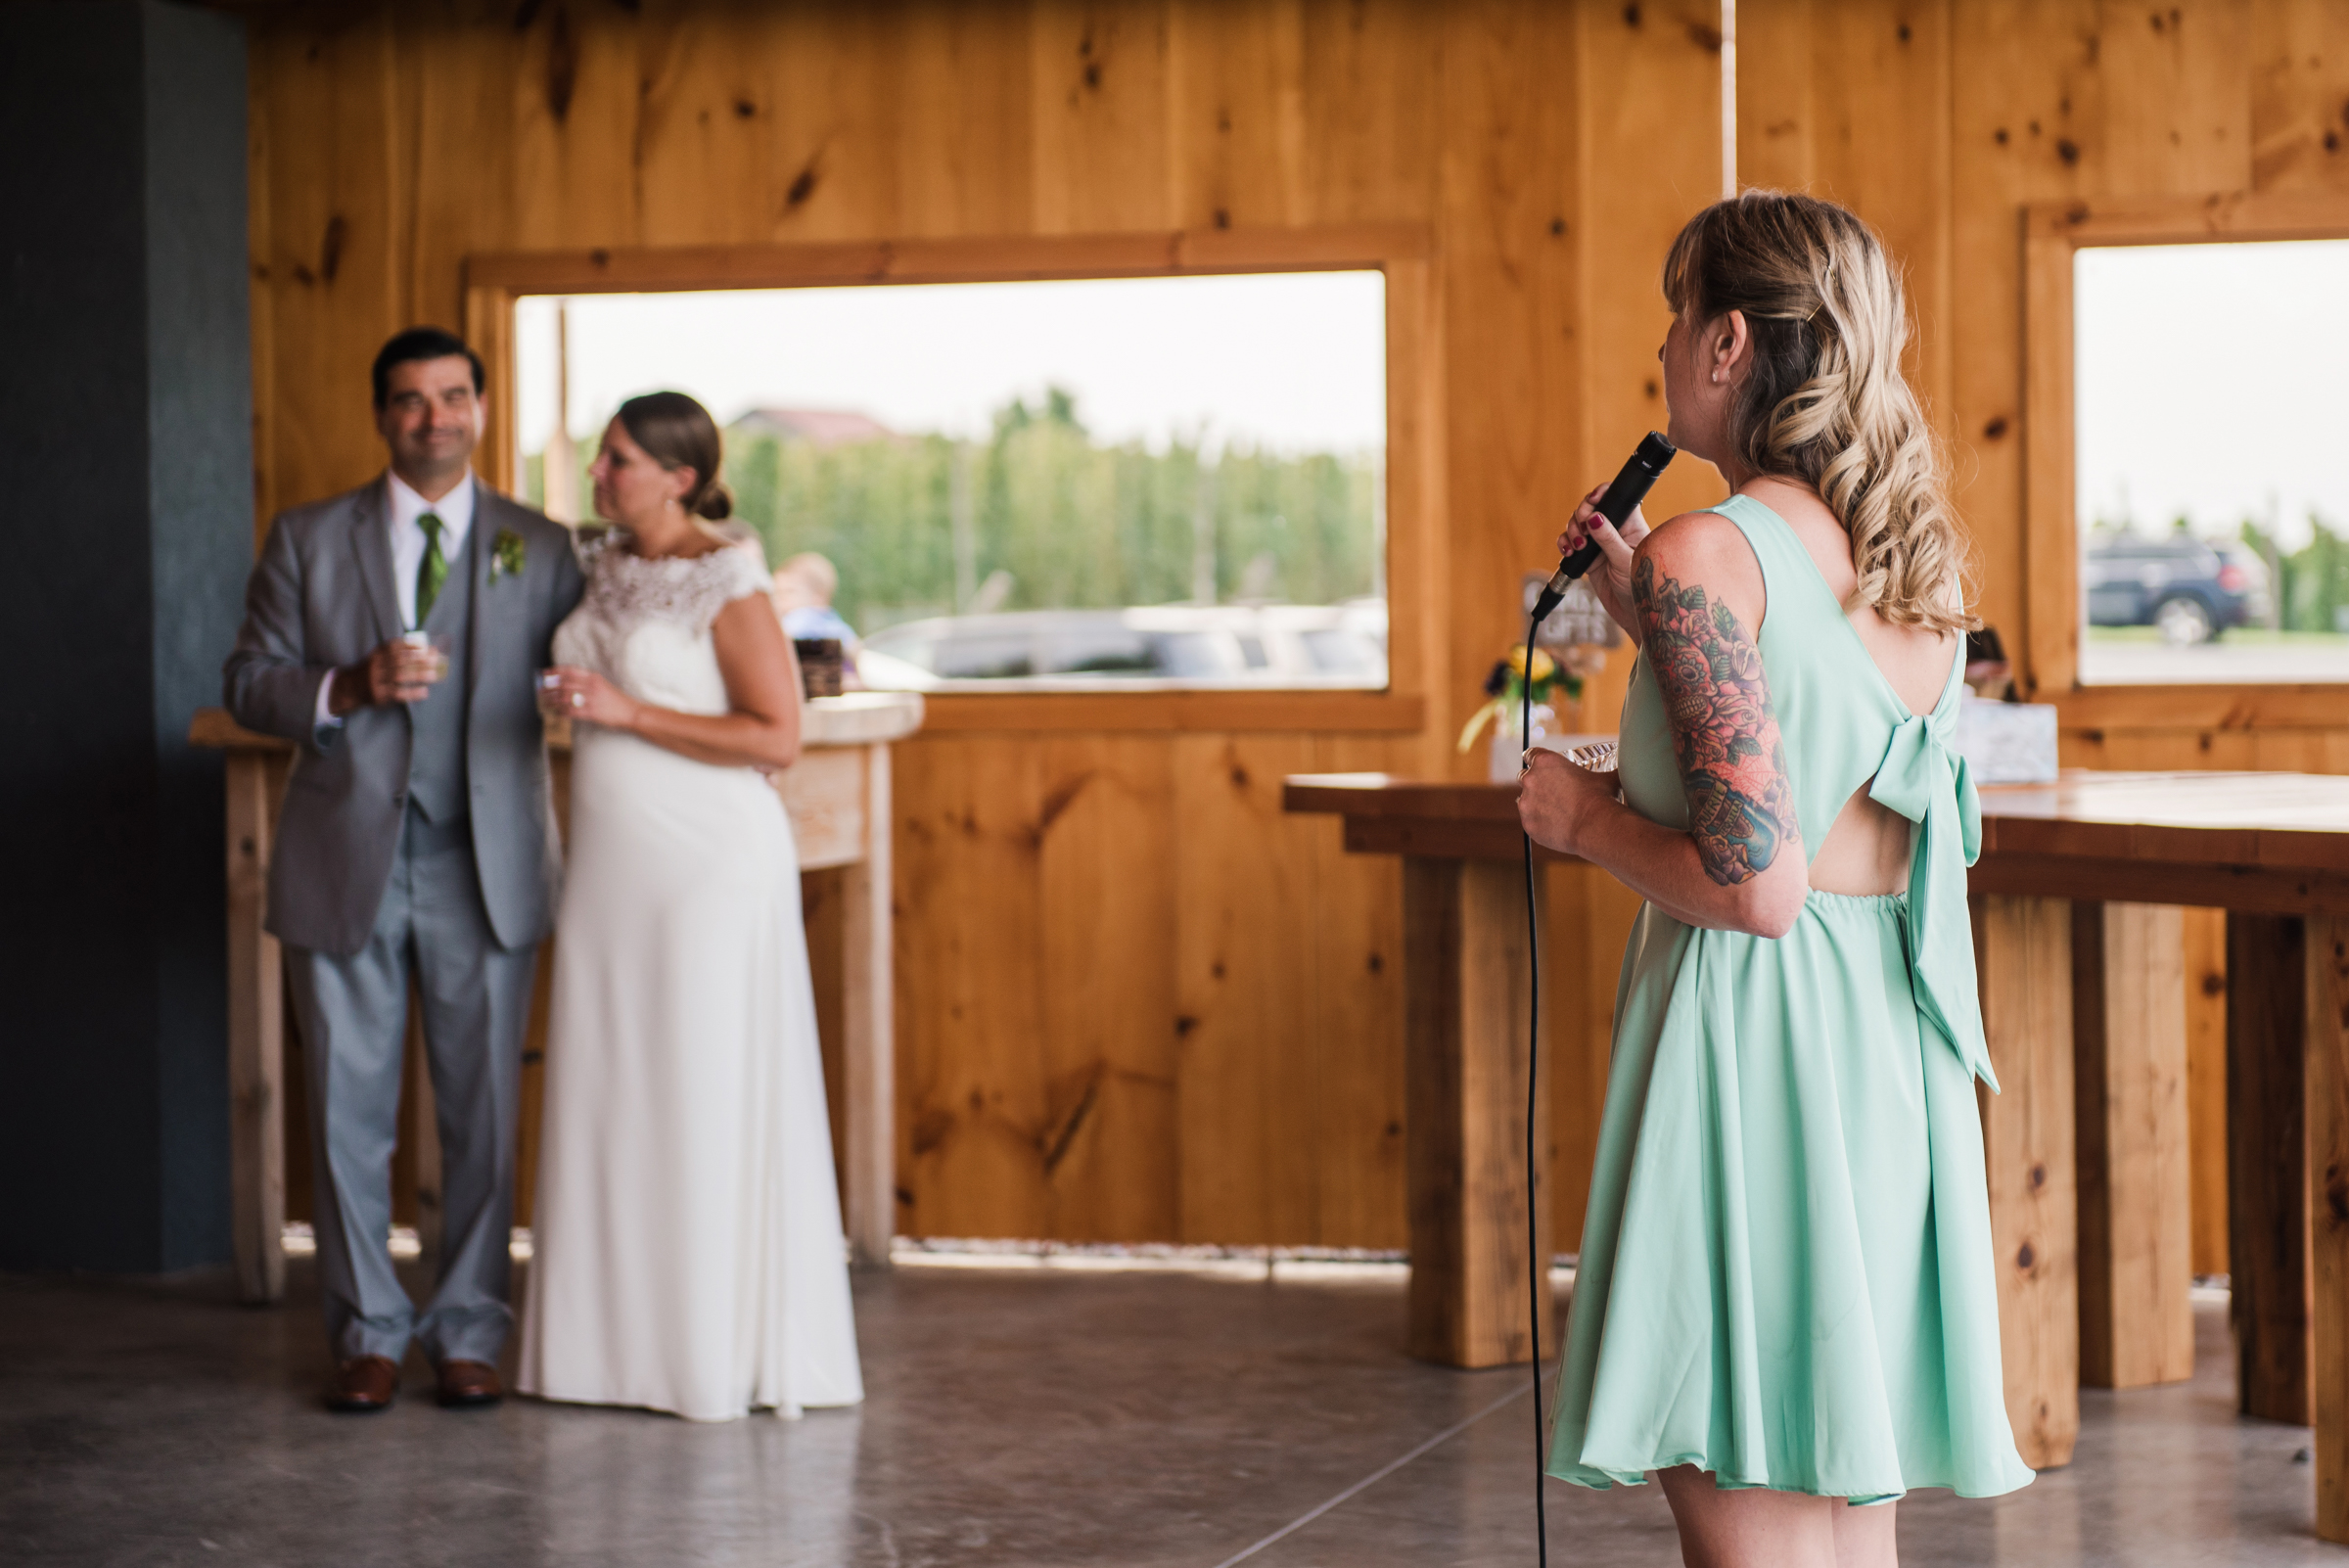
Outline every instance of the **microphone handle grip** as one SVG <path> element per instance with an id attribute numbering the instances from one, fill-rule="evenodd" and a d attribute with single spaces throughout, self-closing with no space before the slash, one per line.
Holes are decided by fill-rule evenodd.
<path id="1" fill-rule="evenodd" d="M 1636 453 L 1625 464 L 1603 493 L 1594 510 L 1618 528 L 1642 501 L 1675 451 L 1661 437 L 1651 433 Z M 1545 619 L 1561 600 L 1572 582 L 1584 576 L 1600 558 L 1600 545 L 1591 537 L 1579 549 L 1566 556 L 1537 602 L 1536 622 Z"/>
<path id="2" fill-rule="evenodd" d="M 1589 539 L 1581 548 L 1562 558 L 1558 573 L 1553 576 L 1552 586 L 1562 593 L 1564 585 L 1585 576 L 1596 562 L 1601 552 L 1596 539 Z M 1610 516 L 1609 521 L 1620 525 L 1621 519 Z M 1626 507 L 1624 512 L 1627 516 L 1632 507 Z"/>

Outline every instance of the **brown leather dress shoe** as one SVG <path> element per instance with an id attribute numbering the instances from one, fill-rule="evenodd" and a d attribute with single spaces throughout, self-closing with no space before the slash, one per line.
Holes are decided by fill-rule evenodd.
<path id="1" fill-rule="evenodd" d="M 348 1412 L 374 1412 L 390 1407 L 397 1392 L 399 1369 L 395 1362 L 382 1356 L 364 1356 L 345 1360 L 340 1363 L 326 1395 L 326 1403 L 331 1409 Z"/>
<path id="2" fill-rule="evenodd" d="M 491 1407 L 501 1401 L 504 1392 L 497 1371 L 492 1365 L 475 1360 L 449 1360 L 439 1363 L 438 1370 L 438 1403 L 444 1407 Z"/>

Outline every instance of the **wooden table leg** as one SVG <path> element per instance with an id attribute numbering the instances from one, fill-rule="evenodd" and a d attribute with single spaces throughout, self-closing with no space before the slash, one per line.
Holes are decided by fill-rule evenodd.
<path id="1" fill-rule="evenodd" d="M 2308 1144 L 2315 1193 L 2312 1244 L 2314 1284 L 2314 1398 L 2318 1536 L 2331 1542 L 2349 1544 L 2349 918 L 2309 919 L 2305 945 L 2308 1001 L 2306 1027 Z"/>
<path id="2" fill-rule="evenodd" d="M 2191 1176 L 2187 1096 L 2188 1048 L 2182 908 L 2165 905 L 2077 902 L 2072 907 L 2081 1378 L 2087 1385 L 2119 1389 L 2184 1381 L 2193 1374 Z"/>
<path id="3" fill-rule="evenodd" d="M 2003 1094 L 1984 1095 L 1983 1125 L 2007 1411 L 2020 1456 L 2035 1469 L 2068 1464 L 2079 1433 L 2079 1294 L 2075 1144 L 2071 905 L 2060 899 L 1981 895 L 1972 900 L 1984 1022 Z"/>
<path id="4" fill-rule="evenodd" d="M 893 812 L 889 747 L 876 744 L 865 748 L 864 853 L 843 871 L 844 968 L 842 1001 L 845 1112 L 845 1222 L 856 1266 L 868 1268 L 888 1268 L 895 1227 L 894 1048 L 894 987 L 891 915 Z"/>
<path id="5" fill-rule="evenodd" d="M 1528 939 L 1522 871 L 1504 862 L 1405 859 L 1407 1145 L 1411 1267 L 1406 1350 L 1415 1358 L 1456 1366 L 1479 1367 L 1523 1362 L 1555 1347 L 1550 1291 L 1541 1290 L 1538 1324 L 1529 1301 L 1526 1173 Z M 1546 1168 L 1535 1172 L 1536 1254 L 1544 1273 L 1553 1246 Z M 1549 1147 L 1546 1106 L 1537 1107 L 1536 1148 Z"/>
<path id="6" fill-rule="evenodd" d="M 2229 1189 L 2232 1305 L 2238 1362 L 2238 1407 L 2244 1414 L 2299 1424 L 2311 1421 L 2309 1228 L 2306 1087 L 2307 975 L 2304 923 L 2300 917 L 2228 914 L 2228 1052 Z"/>
<path id="7" fill-rule="evenodd" d="M 276 1302 L 284 1293 L 285 1153 L 282 1123 L 284 1004 L 281 952 L 278 942 L 263 929 L 271 840 L 270 780 L 265 757 L 233 751 L 226 760 L 227 920 L 229 975 L 229 1069 L 231 1112 L 232 1252 L 240 1298 L 251 1303 Z"/>

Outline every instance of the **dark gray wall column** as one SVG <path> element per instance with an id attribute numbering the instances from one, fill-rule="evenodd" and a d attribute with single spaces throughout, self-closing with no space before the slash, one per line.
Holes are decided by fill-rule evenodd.
<path id="1" fill-rule="evenodd" d="M 15 461 L 0 487 L 0 561 L 5 563 L 0 667 L 12 670 L 0 786 L 0 1267 L 167 1270 L 228 1257 L 225 940 L 220 761 L 184 741 L 194 710 L 217 699 L 219 663 L 234 637 L 253 540 L 245 45 L 238 20 L 149 0 L 0 5 L 0 426 Z"/>

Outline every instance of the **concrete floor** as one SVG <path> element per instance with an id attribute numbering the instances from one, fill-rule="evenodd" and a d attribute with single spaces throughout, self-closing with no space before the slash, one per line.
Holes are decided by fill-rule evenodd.
<path id="1" fill-rule="evenodd" d="M 856 1282 L 870 1402 L 859 1410 L 701 1427 L 651 1414 L 509 1402 L 492 1411 L 443 1412 L 430 1404 L 426 1370 L 411 1361 L 407 1400 L 384 1416 L 331 1416 L 316 1402 L 326 1366 L 307 1266 L 298 1262 L 287 1307 L 240 1309 L 219 1275 L 151 1283 L 0 1276 L 0 1562 L 23 1565 L 1164 1565 L 1168 1568 L 1532 1564 L 1531 1408 L 1521 1372 L 1455 1373 L 1401 1358 L 1402 1292 L 1394 1272 L 1332 1281 L 1326 1268 L 1272 1280 L 1160 1273 L 919 1267 Z M 2306 1429 L 2238 1420 L 2232 1411 L 2224 1307 L 2217 1297 L 2198 1306 L 2202 1375 L 2192 1384 L 2124 1395 L 2089 1393 L 2078 1462 L 2007 1499 L 1979 1503 L 1923 1494 L 1900 1506 L 1905 1563 L 2027 1565 L 2349 1564 L 2349 1553 L 2314 1542 Z M 1669 1518 L 1653 1486 L 1597 1495 L 1551 1484 L 1552 1562 L 1586 1568 L 1678 1563 Z"/>

